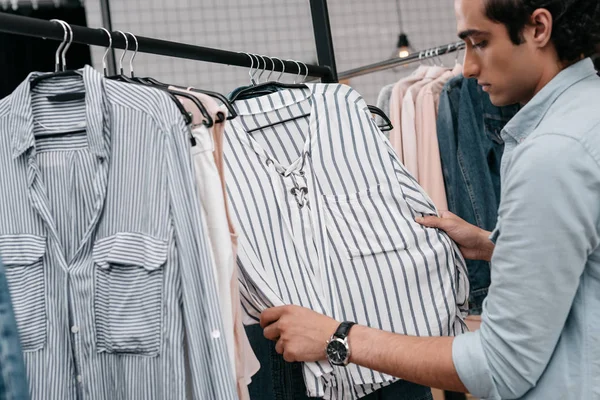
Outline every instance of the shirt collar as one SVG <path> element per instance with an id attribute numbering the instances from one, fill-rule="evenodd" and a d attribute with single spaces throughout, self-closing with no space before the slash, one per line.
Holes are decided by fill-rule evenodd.
<path id="1" fill-rule="evenodd" d="M 574 64 L 563 70 L 535 95 L 532 100 L 523 107 L 507 124 L 502 131 L 502 136 L 507 135 L 520 142 L 530 135 L 538 126 L 551 106 L 565 91 L 577 83 L 591 76 L 596 74 L 593 63 L 589 57 Z"/>
<path id="2" fill-rule="evenodd" d="M 88 145 L 91 152 L 101 158 L 108 157 L 108 152 L 103 135 L 103 127 L 105 110 L 104 97 L 104 83 L 101 75 L 87 64 L 83 69 L 79 70 L 83 80 L 85 91 L 86 115 Z M 17 88 L 11 96 L 10 114 L 11 124 L 14 128 L 12 139 L 12 154 L 15 159 L 31 148 L 35 146 L 34 129 L 34 122 L 32 106 L 31 85 L 31 79 L 43 74 L 39 72 L 32 72 Z"/>

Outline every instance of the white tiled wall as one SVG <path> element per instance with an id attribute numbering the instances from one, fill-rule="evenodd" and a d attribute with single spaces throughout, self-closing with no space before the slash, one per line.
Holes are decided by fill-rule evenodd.
<path id="1" fill-rule="evenodd" d="M 308 0 L 111 0 L 113 29 L 127 31 L 140 35 L 235 51 L 243 51 L 316 63 L 316 51 Z M 453 1 L 447 0 L 328 0 L 338 70 L 342 71 L 386 59 L 391 57 L 401 28 L 397 10 L 400 4 L 402 26 L 415 50 L 427 48 L 456 41 Z M 135 61 L 136 75 L 151 76 L 164 82 L 201 87 L 226 93 L 248 82 L 248 69 L 142 54 L 138 54 Z M 350 82 L 370 103 L 375 103 L 380 88 L 406 73 L 398 70 L 390 70 L 355 79 Z M 86 0 L 89 27 L 100 27 L 102 23 L 99 0 Z M 94 48 L 93 55 L 96 67 L 101 68 L 102 49 Z M 454 56 L 448 56 L 446 63 L 454 63 Z"/>

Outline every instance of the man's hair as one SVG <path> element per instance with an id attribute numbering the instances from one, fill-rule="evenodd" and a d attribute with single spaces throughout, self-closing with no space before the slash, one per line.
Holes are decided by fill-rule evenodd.
<path id="1" fill-rule="evenodd" d="M 523 31 L 534 11 L 541 8 L 548 10 L 553 18 L 553 27 L 551 39 L 557 51 L 560 60 L 569 62 L 578 60 L 581 55 L 588 57 L 595 53 L 595 47 L 600 41 L 600 0 L 484 0 L 486 16 L 493 21 L 504 24 L 507 28 L 512 42 L 517 45 L 524 43 Z"/>

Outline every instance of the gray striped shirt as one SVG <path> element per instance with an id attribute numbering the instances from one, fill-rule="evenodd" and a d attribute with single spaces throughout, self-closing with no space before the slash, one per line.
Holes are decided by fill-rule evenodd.
<path id="1" fill-rule="evenodd" d="M 226 132 L 225 158 L 227 171 L 226 179 L 235 219 L 240 232 L 239 264 L 241 272 L 242 300 L 249 323 L 258 321 L 260 312 L 267 307 L 288 304 L 305 306 L 340 320 L 350 320 L 376 328 L 405 334 L 424 336 L 453 335 L 464 332 L 462 318 L 467 310 L 468 280 L 463 259 L 455 244 L 443 232 L 422 227 L 414 222 L 415 215 L 437 214 L 433 203 L 404 168 L 370 116 L 365 101 L 348 86 L 315 84 L 307 90 L 288 90 L 236 103 L 241 118 L 232 122 Z M 394 381 L 393 377 L 353 365 L 346 368 L 333 368 L 327 363 L 306 363 L 305 378 L 310 396 L 353 400 Z M 253 129 L 306 114 L 311 116 L 250 133 Z"/>
<path id="2" fill-rule="evenodd" d="M 0 189 L 4 195 L 0 207 L 0 254 L 5 262 L 28 373 L 32 399 L 185 399 L 187 391 L 196 399 L 237 399 L 222 329 L 211 257 L 195 190 L 189 150 L 188 131 L 176 107 L 164 92 L 106 80 L 90 67 L 83 68 L 81 77 L 53 78 L 30 90 L 30 76 L 12 95 L 0 101 Z M 47 96 L 64 91 L 86 91 L 85 101 L 49 102 Z M 86 126 L 86 133 L 50 138 L 35 137 L 53 131 L 69 131 L 78 126 Z"/>

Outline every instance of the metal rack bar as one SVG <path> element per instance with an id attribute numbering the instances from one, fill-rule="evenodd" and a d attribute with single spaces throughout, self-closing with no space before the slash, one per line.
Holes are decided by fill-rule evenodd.
<path id="1" fill-rule="evenodd" d="M 310 0 L 310 3 L 315 40 L 319 65 L 330 67 L 330 73 L 321 80 L 325 83 L 333 83 L 338 82 L 336 63 L 328 9 L 327 0 Z"/>
<path id="2" fill-rule="evenodd" d="M 139 52 L 208 62 L 246 67 L 252 67 L 251 59 L 246 53 L 235 52 L 168 41 L 140 36 L 136 36 L 139 46 Z M 39 37 L 62 41 L 64 36 L 64 30 L 60 24 L 38 19 L 3 13 L 0 13 L 0 32 L 4 32 L 28 36 Z M 73 41 L 77 43 L 107 47 L 109 43 L 106 33 L 99 29 L 93 29 L 75 25 L 71 25 L 74 37 Z M 331 76 L 331 68 L 327 66 L 322 66 L 307 64 L 309 76 L 322 78 Z M 294 61 L 283 61 L 285 65 L 285 71 L 292 74 L 306 73 L 304 67 L 299 67 Z M 113 48 L 125 49 L 125 41 L 122 35 L 112 33 Z M 275 71 L 281 72 L 283 68 L 282 63 L 276 62 L 274 67 Z"/>
<path id="3" fill-rule="evenodd" d="M 449 44 L 418 52 L 412 53 L 408 56 L 403 58 L 394 58 L 343 72 L 339 74 L 339 79 L 348 79 L 373 73 L 412 63 L 431 58 L 459 51 L 464 49 L 465 45 L 462 41 Z"/>

